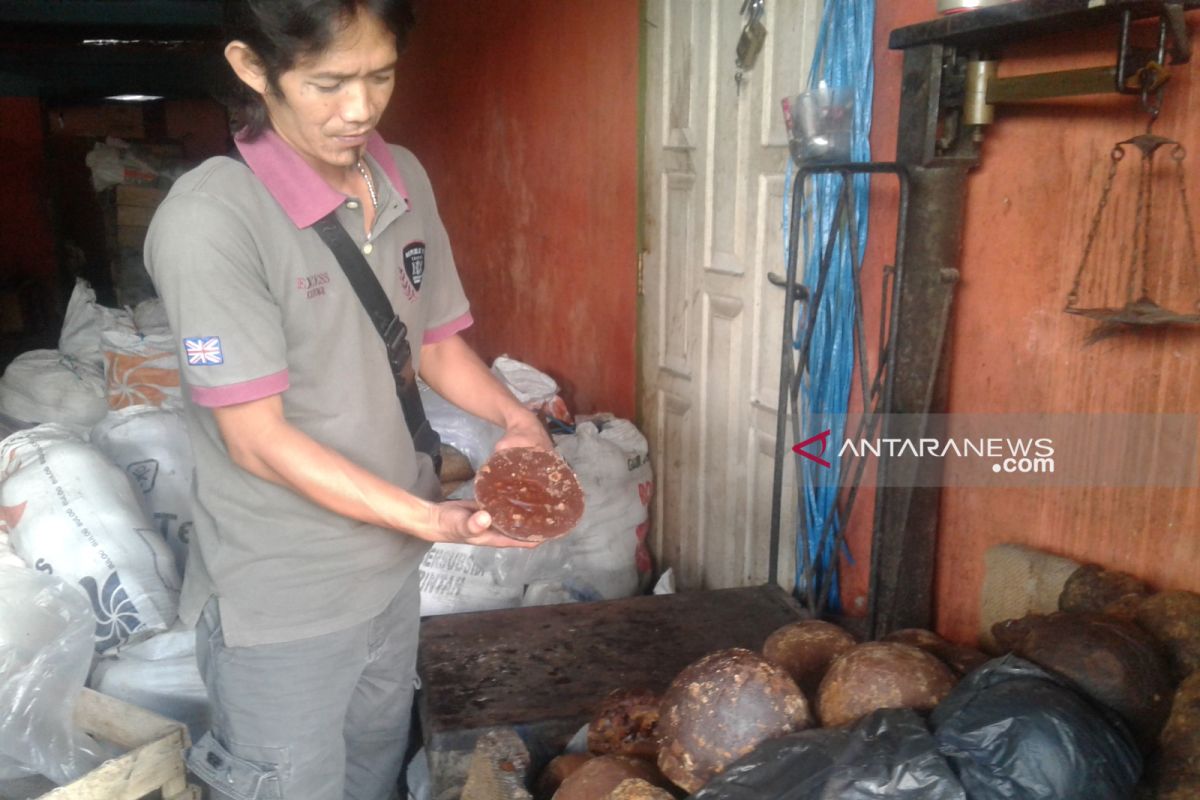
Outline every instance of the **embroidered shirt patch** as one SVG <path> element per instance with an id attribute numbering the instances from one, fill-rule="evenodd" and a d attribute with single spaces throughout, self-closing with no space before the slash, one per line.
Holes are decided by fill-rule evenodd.
<path id="1" fill-rule="evenodd" d="M 425 265 L 425 243 L 417 241 L 405 246 L 402 252 L 405 271 L 414 287 L 419 291 L 423 280 Z"/>
<path id="2" fill-rule="evenodd" d="M 223 355 L 219 337 L 183 338 L 187 363 L 191 366 L 198 366 L 219 365 L 223 363 Z"/>

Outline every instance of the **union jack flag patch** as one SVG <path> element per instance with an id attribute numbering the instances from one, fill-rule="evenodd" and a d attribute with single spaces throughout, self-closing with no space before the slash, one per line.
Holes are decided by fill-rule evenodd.
<path id="1" fill-rule="evenodd" d="M 183 341 L 188 365 L 196 366 L 219 365 L 223 363 L 223 355 L 219 337 L 198 337 L 196 338 L 184 338 Z"/>

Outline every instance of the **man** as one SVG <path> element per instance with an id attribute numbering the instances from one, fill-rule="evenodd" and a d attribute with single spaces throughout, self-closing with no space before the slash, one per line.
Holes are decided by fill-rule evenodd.
<path id="1" fill-rule="evenodd" d="M 228 4 L 226 58 L 243 89 L 236 142 L 241 158 L 213 158 L 180 179 L 155 216 L 146 245 L 146 262 L 179 339 L 195 458 L 196 528 L 180 605 L 183 620 L 197 624 L 197 655 L 214 708 L 213 730 L 194 746 L 188 763 L 223 798 L 387 798 L 396 782 L 407 738 L 415 672 L 419 597 L 417 567 L 430 541 L 521 547 L 490 528 L 489 515 L 466 503 L 441 503 L 431 459 L 414 449 L 381 337 L 314 223 L 334 211 L 406 325 L 418 374 L 453 403 L 506 429 L 498 447 L 553 446 L 540 423 L 507 392 L 457 334 L 472 322 L 427 176 L 410 152 L 384 144 L 374 129 L 391 96 L 397 49 L 412 18 L 404 0 L 243 0 Z"/>

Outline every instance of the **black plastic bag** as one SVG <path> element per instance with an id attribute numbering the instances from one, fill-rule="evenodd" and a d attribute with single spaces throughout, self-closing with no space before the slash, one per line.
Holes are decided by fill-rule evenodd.
<path id="1" fill-rule="evenodd" d="M 966 800 L 966 794 L 938 749 L 922 718 L 906 708 L 875 711 L 848 729 L 818 729 L 799 732 L 765 742 L 712 780 L 692 797 L 696 800 Z"/>
<path id="2" fill-rule="evenodd" d="M 1142 769 L 1142 757 L 1130 734 L 1116 715 L 1092 704 L 1062 680 L 1013 655 L 986 664 L 966 677 L 932 714 L 931 723 L 942 754 L 948 758 L 971 800 L 1124 800 L 1131 797 Z"/>

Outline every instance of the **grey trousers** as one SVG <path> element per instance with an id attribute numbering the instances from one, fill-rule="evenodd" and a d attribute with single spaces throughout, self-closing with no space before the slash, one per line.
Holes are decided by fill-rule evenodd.
<path id="1" fill-rule="evenodd" d="M 393 795 L 410 731 L 419 622 L 419 582 L 415 572 L 381 615 L 349 629 L 298 641 L 247 647 L 226 647 L 216 601 L 210 600 L 197 627 L 197 659 L 213 708 L 212 730 L 193 746 L 188 756 L 188 767 L 211 787 L 210 797 L 225 800 L 386 800 Z"/>

